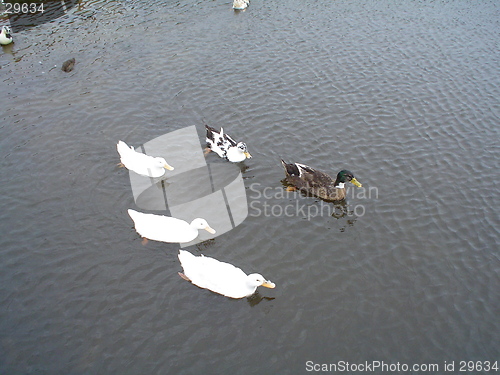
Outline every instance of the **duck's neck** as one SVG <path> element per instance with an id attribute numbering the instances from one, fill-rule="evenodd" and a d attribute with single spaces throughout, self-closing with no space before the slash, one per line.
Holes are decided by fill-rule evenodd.
<path id="1" fill-rule="evenodd" d="M 334 183 L 334 187 L 340 189 L 346 188 L 345 187 L 345 186 L 343 182 L 340 182 L 340 178 L 339 180 L 338 176 Z"/>

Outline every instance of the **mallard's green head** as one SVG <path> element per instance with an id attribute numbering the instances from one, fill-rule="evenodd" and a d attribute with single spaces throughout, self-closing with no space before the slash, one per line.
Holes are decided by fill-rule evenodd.
<path id="1" fill-rule="evenodd" d="M 341 170 L 337 175 L 337 177 L 335 182 L 335 186 L 339 185 L 341 183 L 350 182 L 356 186 L 358 187 L 362 187 L 362 184 L 358 182 L 352 173 L 348 170 Z"/>

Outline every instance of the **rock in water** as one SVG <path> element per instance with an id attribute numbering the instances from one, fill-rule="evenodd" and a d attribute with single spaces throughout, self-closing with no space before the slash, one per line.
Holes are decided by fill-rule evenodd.
<path id="1" fill-rule="evenodd" d="M 66 61 L 62 64 L 62 71 L 67 72 L 71 72 L 73 69 L 76 61 L 75 58 L 73 58 Z"/>

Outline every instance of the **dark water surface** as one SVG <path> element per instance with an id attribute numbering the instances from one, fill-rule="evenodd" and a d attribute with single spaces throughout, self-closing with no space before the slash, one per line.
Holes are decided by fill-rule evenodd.
<path id="1" fill-rule="evenodd" d="M 16 44 L 0 51 L 1 120 L 0 125 L 0 374 L 307 374 L 307 364 L 377 361 L 410 365 L 410 374 L 414 364 L 437 364 L 432 373 L 443 373 L 445 364 L 462 361 L 500 361 L 500 219 L 498 214 L 500 154 L 500 5 L 495 1 L 296 1 L 253 0 L 246 11 L 234 14 L 229 1 L 146 1 L 85 1 L 68 16 L 14 35 Z M 242 169 L 249 203 L 249 217 L 235 229 L 211 241 L 187 248 L 261 274 L 278 285 L 275 290 L 263 289 L 253 299 L 234 300 L 202 290 L 179 278 L 178 245 L 150 242 L 144 247 L 125 211 L 135 207 L 127 171 L 117 167 L 116 142 L 121 139 L 136 146 L 174 130 L 197 124 L 201 138 L 204 121 L 246 141 L 253 156 Z M 364 188 L 350 191 L 347 205 L 339 207 L 283 190 L 280 157 L 314 166 L 331 174 L 350 168 Z M 74 56 L 77 62 L 72 73 L 61 72 L 61 63 Z M 218 163 L 213 153 L 206 159 Z"/>

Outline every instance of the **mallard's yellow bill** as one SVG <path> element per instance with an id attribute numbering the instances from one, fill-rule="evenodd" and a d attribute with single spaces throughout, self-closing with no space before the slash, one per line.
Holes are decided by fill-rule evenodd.
<path id="1" fill-rule="evenodd" d="M 356 178 L 352 178 L 352 180 L 350 182 L 356 186 L 358 187 L 362 187 L 362 184 L 358 182 Z"/>
<path id="2" fill-rule="evenodd" d="M 262 286 L 269 288 L 275 288 L 275 284 L 269 281 L 267 281 L 263 283 Z"/>
<path id="3" fill-rule="evenodd" d="M 251 158 L 252 157 L 250 153 L 248 152 L 244 152 L 244 153 L 246 157 L 247 158 Z"/>
<path id="4" fill-rule="evenodd" d="M 174 167 L 170 166 L 169 164 L 165 164 L 164 167 L 165 169 L 170 170 L 174 170 Z"/>
<path id="5" fill-rule="evenodd" d="M 215 234 L 216 232 L 214 229 L 209 226 L 208 226 L 204 228 L 205 230 L 212 234 Z"/>

